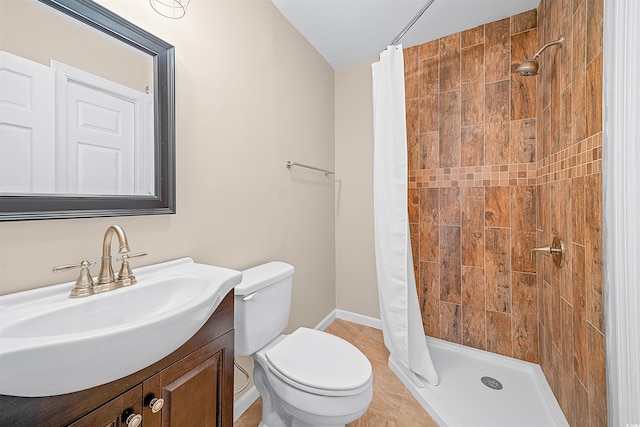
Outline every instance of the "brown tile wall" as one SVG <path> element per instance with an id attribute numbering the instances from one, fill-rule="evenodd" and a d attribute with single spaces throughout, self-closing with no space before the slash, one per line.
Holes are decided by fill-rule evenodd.
<path id="1" fill-rule="evenodd" d="M 404 50 L 409 162 L 409 213 L 419 296 L 426 334 L 540 364 L 571 426 L 606 425 L 606 396 L 603 300 L 602 193 L 602 0 L 541 0 L 540 8 Z M 540 254 L 532 264 L 528 253 L 532 247 L 548 245 L 556 234 L 562 236 L 568 249 L 567 265 L 560 270 Z M 566 38 L 562 49 L 550 48 L 540 57 L 540 76 L 524 78 L 514 73 L 515 66 L 545 43 L 562 35 Z"/>
<path id="2" fill-rule="evenodd" d="M 538 256 L 537 265 L 538 308 L 540 363 L 550 385 L 571 425 L 607 426 L 603 288 L 602 197 L 602 38 L 603 0 L 542 0 L 538 10 L 538 46 L 564 35 L 565 41 L 561 49 L 547 49 L 540 58 L 540 74 L 537 78 L 538 153 L 537 174 L 540 207 L 537 219 L 537 245 L 549 244 L 553 236 L 561 235 L 567 247 L 567 265 L 560 270 L 546 257 Z"/>
<path id="3" fill-rule="evenodd" d="M 536 274 L 527 251 L 536 244 L 537 174 L 536 154 L 537 144 L 536 93 L 535 79 L 526 79 L 512 74 L 512 64 L 537 48 L 537 13 L 533 10 L 523 14 L 484 25 L 405 50 L 406 96 L 408 123 L 410 214 L 418 288 L 426 333 L 433 336 L 537 363 L 539 361 Z"/>

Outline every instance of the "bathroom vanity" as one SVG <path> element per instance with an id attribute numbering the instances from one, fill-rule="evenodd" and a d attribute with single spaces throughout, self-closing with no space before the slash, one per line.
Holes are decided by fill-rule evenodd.
<path id="1" fill-rule="evenodd" d="M 0 395 L 0 426 L 56 426 L 92 427 L 99 426 L 128 427 L 191 426 L 205 427 L 216 426 L 233 426 L 233 394 L 234 312 L 233 291 L 230 291 L 204 325 L 194 336 L 172 353 L 154 364 L 116 381 L 78 392 L 48 397 L 29 398 Z M 132 348 L 130 352 L 145 351 L 145 348 Z M 91 364 L 92 360 L 88 358 L 85 362 Z"/>

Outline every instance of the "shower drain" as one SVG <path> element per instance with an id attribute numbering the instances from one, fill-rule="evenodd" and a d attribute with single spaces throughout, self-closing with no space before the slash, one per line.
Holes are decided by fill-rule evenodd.
<path id="1" fill-rule="evenodd" d="M 481 382 L 486 386 L 490 388 L 495 390 L 499 390 L 503 389 L 503 386 L 501 382 L 494 378 L 486 376 L 485 376 L 481 378 Z"/>

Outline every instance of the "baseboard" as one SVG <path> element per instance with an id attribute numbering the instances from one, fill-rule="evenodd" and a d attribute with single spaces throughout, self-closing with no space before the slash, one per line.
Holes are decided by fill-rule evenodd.
<path id="1" fill-rule="evenodd" d="M 382 320 L 368 316 L 355 313 L 343 310 L 337 309 L 334 310 L 336 318 L 344 320 L 377 329 L 382 330 Z"/>
<path id="2" fill-rule="evenodd" d="M 322 320 L 314 327 L 314 329 L 319 330 L 325 330 L 337 317 L 337 310 L 334 310 L 331 312 Z"/>
<path id="3" fill-rule="evenodd" d="M 250 387 L 238 400 L 234 402 L 234 422 L 259 398 L 259 394 L 255 386 Z"/>
<path id="4" fill-rule="evenodd" d="M 316 325 L 314 329 L 321 330 L 325 330 L 336 318 L 359 324 L 377 329 L 382 329 L 381 320 L 371 317 L 343 310 L 337 309 L 330 313 L 320 322 Z M 234 403 L 234 422 L 259 398 L 259 394 L 255 386 L 253 386 Z"/>
<path id="5" fill-rule="evenodd" d="M 378 329 L 382 329 L 382 325 L 381 320 L 372 317 L 351 312 L 339 309 L 335 309 L 330 313 L 320 322 L 316 325 L 314 329 L 321 330 L 325 330 L 335 319 L 339 319 L 366 326 Z"/>

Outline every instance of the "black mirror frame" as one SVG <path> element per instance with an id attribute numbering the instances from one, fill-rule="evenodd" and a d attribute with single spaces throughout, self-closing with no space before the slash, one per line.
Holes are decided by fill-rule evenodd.
<path id="1" fill-rule="evenodd" d="M 155 103 L 154 122 L 155 154 L 155 196 L 47 196 L 32 196 L 0 194 L 0 221 L 102 217 L 171 214 L 175 213 L 175 58 L 174 47 L 90 0 L 38 0 L 58 10 L 154 57 L 154 95 Z"/>

